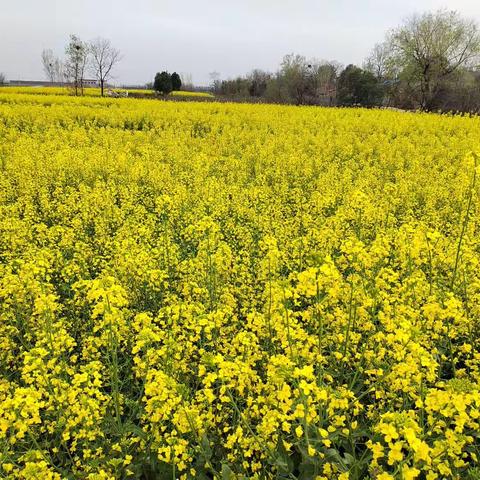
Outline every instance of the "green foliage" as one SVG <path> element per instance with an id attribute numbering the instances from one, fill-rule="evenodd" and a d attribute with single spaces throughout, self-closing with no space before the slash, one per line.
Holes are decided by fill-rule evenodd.
<path id="1" fill-rule="evenodd" d="M 480 53 L 480 31 L 475 21 L 465 18 L 453 11 L 440 10 L 436 12 L 428 12 L 421 15 L 412 16 L 390 34 L 387 40 L 387 46 L 390 66 L 394 66 L 398 78 L 411 87 L 410 95 L 422 109 L 431 110 L 438 104 L 441 91 L 456 73 L 463 69 L 476 70 Z"/>
<path id="2" fill-rule="evenodd" d="M 173 91 L 178 91 L 180 90 L 182 86 L 182 82 L 180 77 L 178 73 L 176 72 L 174 72 L 171 76 L 171 82 Z"/>
<path id="3" fill-rule="evenodd" d="M 173 90 L 172 79 L 169 73 L 165 71 L 162 72 L 155 75 L 154 83 L 153 87 L 156 92 L 159 92 L 165 95 L 169 94 Z"/>
<path id="4" fill-rule="evenodd" d="M 375 106 L 381 104 L 383 97 L 383 93 L 381 85 L 372 73 L 362 69 L 353 65 L 348 65 L 341 73 L 338 80 L 338 84 L 337 97 L 339 105 L 348 106 L 358 105 L 365 106 Z"/>

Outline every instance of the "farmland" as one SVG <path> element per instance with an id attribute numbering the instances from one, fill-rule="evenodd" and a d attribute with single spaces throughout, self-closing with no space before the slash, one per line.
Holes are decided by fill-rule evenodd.
<path id="1" fill-rule="evenodd" d="M 480 149 L 480 118 L 373 110 L 139 100 L 24 93 L 0 91 L 0 473 L 5 478 L 40 479 L 341 479 L 407 479 L 479 478 L 480 430 L 480 259 L 477 160 Z"/>
<path id="2" fill-rule="evenodd" d="M 67 87 L 49 87 L 27 86 L 0 86 L 0 93 L 18 94 L 49 95 L 60 95 L 65 96 L 70 94 L 70 89 Z M 196 99 L 213 98 L 213 94 L 206 92 L 180 90 L 171 92 L 169 95 L 161 98 L 189 98 Z M 110 90 L 114 93 L 119 94 L 125 94 L 144 97 L 155 97 L 155 91 L 147 89 L 134 89 L 116 88 L 108 89 L 105 90 Z M 90 97 L 97 97 L 101 96 L 101 92 L 100 88 L 94 87 L 84 88 L 84 95 Z"/>

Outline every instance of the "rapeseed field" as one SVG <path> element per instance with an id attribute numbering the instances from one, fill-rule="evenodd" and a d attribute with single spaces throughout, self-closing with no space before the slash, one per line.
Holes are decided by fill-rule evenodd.
<path id="1" fill-rule="evenodd" d="M 480 122 L 478 118 L 372 110 L 111 99 L 5 92 L 0 96 L 0 477 L 16 479 L 317 479 L 480 479 L 480 226 L 478 165 Z"/>
<path id="2" fill-rule="evenodd" d="M 61 95 L 65 96 L 71 94 L 71 90 L 67 87 L 48 87 L 26 86 L 0 86 L 0 94 L 5 93 L 13 94 L 56 95 Z M 178 91 L 173 91 L 166 97 L 180 97 L 185 98 L 192 97 L 192 99 L 205 98 L 214 98 L 214 95 L 208 92 L 204 92 L 180 90 Z M 110 89 L 113 93 L 125 94 L 129 94 L 145 96 L 155 96 L 155 91 L 148 89 L 144 89 L 106 88 L 107 96 Z M 94 87 L 85 87 L 83 91 L 85 96 L 90 97 L 97 97 L 101 96 L 101 92 L 100 88 Z"/>

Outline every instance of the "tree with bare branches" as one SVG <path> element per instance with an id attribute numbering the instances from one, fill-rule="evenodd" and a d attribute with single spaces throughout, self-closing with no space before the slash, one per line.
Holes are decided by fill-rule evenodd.
<path id="1" fill-rule="evenodd" d="M 65 52 L 66 56 L 65 67 L 65 77 L 75 95 L 83 95 L 84 83 L 84 76 L 88 60 L 88 46 L 75 35 L 71 35 L 69 44 L 67 46 Z"/>
<path id="2" fill-rule="evenodd" d="M 192 90 L 193 88 L 193 83 L 192 74 L 190 73 L 181 73 L 180 76 L 182 85 L 185 91 L 186 90 Z"/>
<path id="3" fill-rule="evenodd" d="M 463 68 L 474 68 L 478 66 L 480 55 L 480 31 L 475 21 L 461 17 L 457 12 L 441 10 L 433 13 L 427 13 L 410 17 L 404 24 L 390 34 L 389 42 L 394 63 L 400 70 L 400 76 L 417 94 L 420 107 L 426 110 L 431 109 L 437 95 L 445 81 L 453 74 Z"/>
<path id="4" fill-rule="evenodd" d="M 388 42 L 383 42 L 381 43 L 377 43 L 374 47 L 364 63 L 363 69 L 371 73 L 379 80 L 383 80 L 391 77 L 393 68 L 392 61 L 392 49 Z"/>
<path id="5" fill-rule="evenodd" d="M 61 60 L 57 57 L 56 57 L 51 49 L 46 49 L 42 51 L 41 58 L 44 71 L 47 78 L 50 82 L 59 82 L 63 81 L 63 64 Z"/>
<path id="6" fill-rule="evenodd" d="M 89 50 L 91 58 L 90 66 L 91 72 L 99 82 L 101 90 L 101 95 L 104 96 L 104 90 L 105 84 L 112 76 L 112 71 L 115 66 L 122 58 L 120 51 L 114 48 L 108 39 L 98 38 L 89 43 Z"/>

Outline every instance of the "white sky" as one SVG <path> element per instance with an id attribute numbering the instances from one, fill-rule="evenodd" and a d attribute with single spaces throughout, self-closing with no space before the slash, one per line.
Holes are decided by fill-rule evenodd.
<path id="1" fill-rule="evenodd" d="M 453 9 L 480 22 L 480 0 L 232 0 L 74 0 L 0 0 L 0 72 L 4 72 L 8 79 L 44 79 L 40 57 L 43 48 L 52 48 L 57 55 L 62 56 L 70 33 L 75 33 L 85 41 L 100 36 L 107 38 L 122 51 L 124 58 L 115 71 L 115 83 L 142 84 L 152 80 L 155 72 L 165 70 L 190 73 L 196 84 L 209 84 L 209 72 L 218 71 L 223 79 L 246 73 L 256 67 L 272 71 L 276 70 L 283 56 L 292 52 L 314 58 L 361 64 L 375 43 L 382 40 L 386 32 L 412 13 L 443 8 Z"/>

